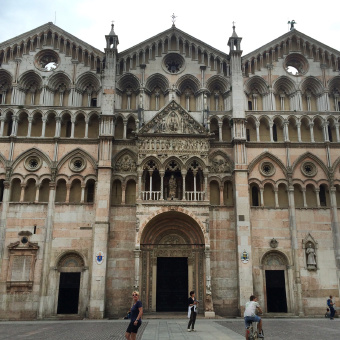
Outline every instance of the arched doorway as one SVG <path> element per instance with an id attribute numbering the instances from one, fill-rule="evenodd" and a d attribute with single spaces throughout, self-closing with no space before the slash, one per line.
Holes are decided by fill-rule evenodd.
<path id="1" fill-rule="evenodd" d="M 202 302 L 201 306 L 204 311 L 205 288 L 205 277 L 204 253 L 205 245 L 203 232 L 197 222 L 191 217 L 184 213 L 176 211 L 168 211 L 155 216 L 144 228 L 141 237 L 141 266 L 142 272 L 141 291 L 143 304 L 146 311 L 187 311 L 187 299 L 190 290 L 195 290 L 197 298 Z"/>
<path id="2" fill-rule="evenodd" d="M 282 253 L 277 251 L 272 251 L 265 254 L 262 259 L 263 277 L 265 297 L 266 313 L 285 313 L 289 312 L 289 303 L 290 299 L 289 294 L 290 279 L 288 269 L 288 260 L 286 256 Z"/>
<path id="3" fill-rule="evenodd" d="M 68 253 L 61 258 L 58 263 L 59 281 L 58 291 L 57 314 L 79 314 L 80 299 L 81 275 L 84 269 L 84 262 L 82 258 L 79 254 L 75 253 Z"/>

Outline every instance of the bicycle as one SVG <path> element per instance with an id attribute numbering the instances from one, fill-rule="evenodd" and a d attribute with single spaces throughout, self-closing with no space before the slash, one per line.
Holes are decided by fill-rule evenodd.
<path id="1" fill-rule="evenodd" d="M 258 323 L 254 321 L 253 323 L 252 321 L 249 327 L 247 327 L 247 330 L 248 340 L 255 340 L 259 339 L 258 334 L 258 327 L 257 329 Z M 264 336 L 263 330 L 262 328 L 262 333 Z M 263 339 L 262 337 L 261 339 Z"/>

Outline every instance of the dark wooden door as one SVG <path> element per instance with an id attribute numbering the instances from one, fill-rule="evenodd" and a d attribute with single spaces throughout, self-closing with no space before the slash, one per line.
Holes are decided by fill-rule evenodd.
<path id="1" fill-rule="evenodd" d="M 60 275 L 59 291 L 58 300 L 57 314 L 77 314 L 78 312 L 79 293 L 80 285 L 80 273 L 65 273 L 63 271 Z"/>
<path id="2" fill-rule="evenodd" d="M 285 281 L 284 270 L 265 270 L 266 277 L 266 281 L 267 303 L 267 311 L 275 313 L 287 313 L 287 303 L 286 294 Z"/>
<path id="3" fill-rule="evenodd" d="M 156 305 L 157 311 L 187 311 L 188 289 L 188 259 L 185 257 L 157 257 L 157 282 Z"/>

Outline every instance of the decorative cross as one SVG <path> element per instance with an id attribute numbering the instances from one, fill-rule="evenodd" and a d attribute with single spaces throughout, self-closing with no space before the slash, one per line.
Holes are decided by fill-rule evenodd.
<path id="1" fill-rule="evenodd" d="M 171 15 L 173 26 L 175 25 L 175 19 L 177 18 L 174 14 L 174 12 L 172 16 Z"/>
<path id="2" fill-rule="evenodd" d="M 233 22 L 233 26 L 235 26 L 235 22 L 233 20 L 232 24 Z"/>

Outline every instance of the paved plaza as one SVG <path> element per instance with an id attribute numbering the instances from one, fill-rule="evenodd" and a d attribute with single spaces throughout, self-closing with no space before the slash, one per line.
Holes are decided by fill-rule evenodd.
<path id="1" fill-rule="evenodd" d="M 100 321 L 86 320 L 80 321 L 42 321 L 0 322 L 0 340 L 11 339 L 44 340 L 48 339 L 53 340 L 124 340 L 124 334 L 129 321 L 125 320 L 104 320 Z M 242 319 L 215 319 L 211 320 L 203 319 L 198 319 L 196 325 L 196 332 L 187 332 L 187 319 L 154 319 L 144 320 L 141 328 L 138 334 L 137 340 L 165 340 L 169 339 L 178 340 L 186 339 L 201 340 L 239 340 L 244 339 L 244 324 Z M 328 319 L 295 319 L 264 319 L 265 339 L 270 340 L 288 339 L 297 340 L 310 339 L 308 340 L 338 339 L 340 335 L 340 319 L 336 319 L 332 321 Z"/>

